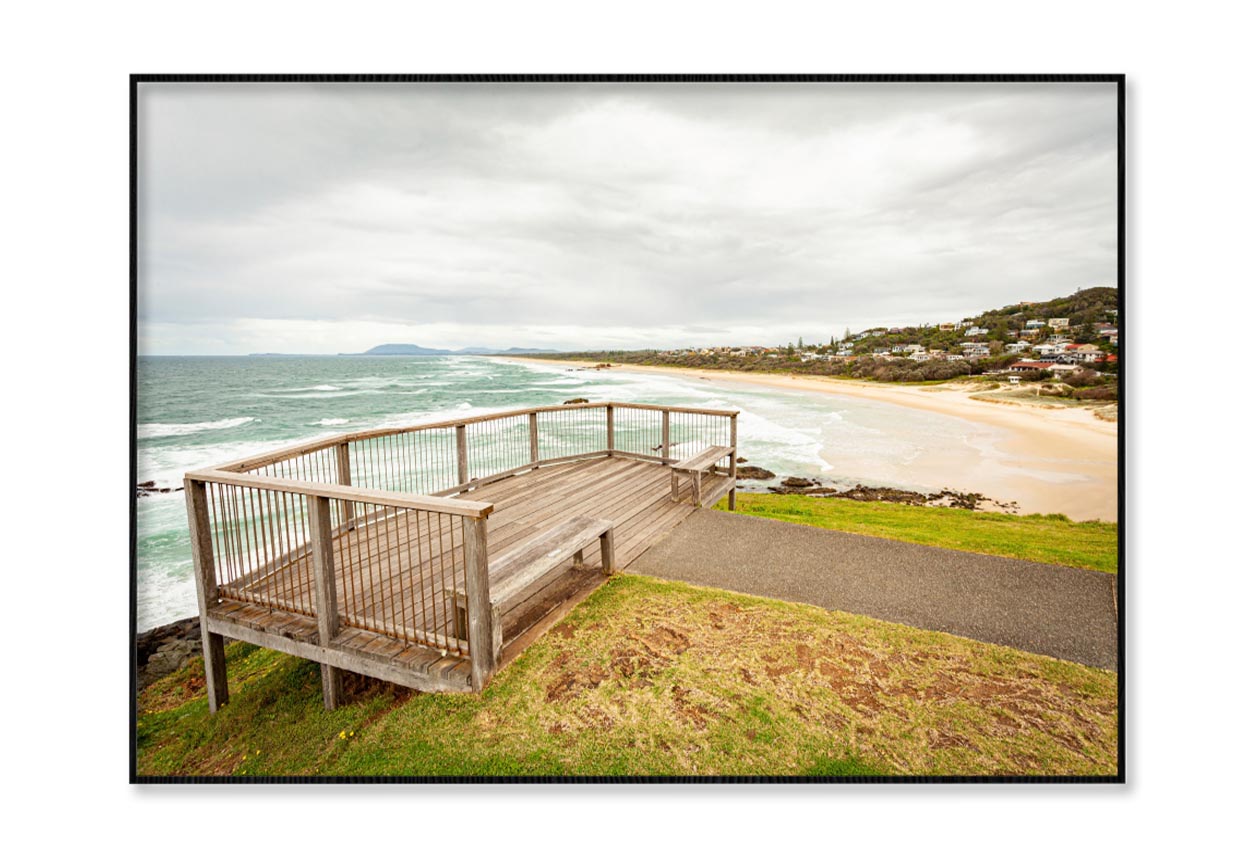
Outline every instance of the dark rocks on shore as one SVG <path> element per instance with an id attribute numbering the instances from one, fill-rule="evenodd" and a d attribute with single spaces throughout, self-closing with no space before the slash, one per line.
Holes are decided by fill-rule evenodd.
<path id="1" fill-rule="evenodd" d="M 745 465 L 736 468 L 736 480 L 767 480 L 774 479 L 776 475 L 767 469 L 758 466 Z"/>
<path id="2" fill-rule="evenodd" d="M 771 493 L 837 498 L 860 501 L 877 501 L 919 506 L 933 506 L 977 510 L 989 506 L 1009 512 L 1017 512 L 1016 502 L 999 502 L 979 493 L 965 493 L 950 489 L 943 489 L 935 493 L 925 493 L 888 487 L 875 487 L 858 484 L 851 488 L 843 490 L 833 485 L 825 485 L 816 480 L 796 477 L 787 477 L 779 485 L 768 487 Z"/>
<path id="3" fill-rule="evenodd" d="M 190 661 L 202 654 L 199 616 L 185 619 L 138 634 L 136 642 L 137 688 L 142 690 L 158 679 L 180 669 Z"/>
<path id="4" fill-rule="evenodd" d="M 574 398 L 569 400 L 564 401 L 563 405 L 571 405 L 588 403 L 590 401 L 586 398 Z"/>
<path id="5" fill-rule="evenodd" d="M 160 493 L 168 493 L 178 491 L 182 491 L 184 487 L 157 487 L 155 481 L 149 480 L 136 485 L 137 496 L 142 496 Z"/>

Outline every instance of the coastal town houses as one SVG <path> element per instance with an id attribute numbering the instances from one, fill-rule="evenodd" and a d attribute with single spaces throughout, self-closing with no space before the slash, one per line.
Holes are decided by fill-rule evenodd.
<path id="1" fill-rule="evenodd" d="M 1006 369 L 1010 373 L 1023 373 L 1037 371 L 1048 371 L 1056 374 L 1073 372 L 1079 368 L 1075 365 L 1056 362 L 1034 361 L 1020 361 L 1012 364 Z"/>
<path id="2" fill-rule="evenodd" d="M 1073 344 L 1073 343 L 1065 346 L 1063 354 L 1067 361 L 1074 361 L 1088 363 L 1097 362 L 1104 359 L 1104 353 L 1101 348 L 1093 344 Z"/>
<path id="3" fill-rule="evenodd" d="M 1012 364 L 1007 368 L 1008 372 L 1013 373 L 1019 373 L 1030 372 L 1040 370 L 1050 370 L 1054 365 L 1051 363 L 1035 361 L 1020 361 Z"/>
<path id="4" fill-rule="evenodd" d="M 750 346 L 691 346 L 658 352 L 663 355 L 687 358 L 709 358 L 715 361 L 764 358 L 778 361 L 768 369 L 777 370 L 798 362 L 807 364 L 809 372 L 861 374 L 858 368 L 843 364 L 869 358 L 885 361 L 950 362 L 966 365 L 964 373 L 1011 376 L 1035 369 L 1046 369 L 1058 375 L 1089 367 L 1103 373 L 1116 372 L 1118 336 L 1117 313 L 1087 310 L 1073 317 L 1027 318 L 1025 310 L 1014 314 L 1005 309 L 956 322 L 922 323 L 904 327 L 877 327 L 854 333 L 848 330 L 839 341 L 832 335 L 829 343 L 805 345 L 802 341 L 774 347 Z M 840 363 L 834 370 L 817 367 L 823 364 Z M 1036 308 L 1037 315 L 1062 312 Z M 954 371 L 928 371 L 928 374 L 947 375 Z M 1021 303 L 1022 308 L 1044 303 Z"/>

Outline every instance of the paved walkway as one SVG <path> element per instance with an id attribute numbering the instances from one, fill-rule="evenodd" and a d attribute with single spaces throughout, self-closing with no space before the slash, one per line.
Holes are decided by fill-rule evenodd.
<path id="1" fill-rule="evenodd" d="M 631 572 L 814 605 L 968 637 L 1108 669 L 1117 667 L 1116 577 L 1099 572 L 919 545 L 710 510 L 698 510 L 630 565 Z"/>

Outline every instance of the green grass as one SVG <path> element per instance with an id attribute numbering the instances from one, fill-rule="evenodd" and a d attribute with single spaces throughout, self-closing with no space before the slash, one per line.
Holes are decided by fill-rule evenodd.
<path id="1" fill-rule="evenodd" d="M 877 774 L 1048 774 L 1107 775 L 1116 772 L 1117 695 L 1115 674 L 972 640 L 815 608 L 635 576 L 616 576 L 497 675 L 482 696 L 421 694 L 355 676 L 348 678 L 349 704 L 333 712 L 323 711 L 316 664 L 236 642 L 227 647 L 231 700 L 217 715 L 208 715 L 200 661 L 156 683 L 140 695 L 136 755 L 140 775 L 435 775 L 742 774 L 859 776 Z"/>
<path id="2" fill-rule="evenodd" d="M 1019 516 L 995 513 L 976 513 L 968 510 L 805 496 L 738 493 L 737 512 L 777 520 L 940 547 L 1090 569 L 1113 574 L 1118 572 L 1118 549 L 1117 523 L 1095 521 L 1075 522 L 1060 514 Z M 725 498 L 716 508 L 726 509 Z"/>

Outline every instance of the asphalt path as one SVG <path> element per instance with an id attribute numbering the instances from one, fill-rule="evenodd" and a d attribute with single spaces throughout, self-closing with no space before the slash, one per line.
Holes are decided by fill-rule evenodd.
<path id="1" fill-rule="evenodd" d="M 1108 669 L 1117 667 L 1116 576 L 1088 570 L 932 547 L 711 510 L 698 510 L 631 564 L 627 571 L 839 610 L 953 634 Z"/>

